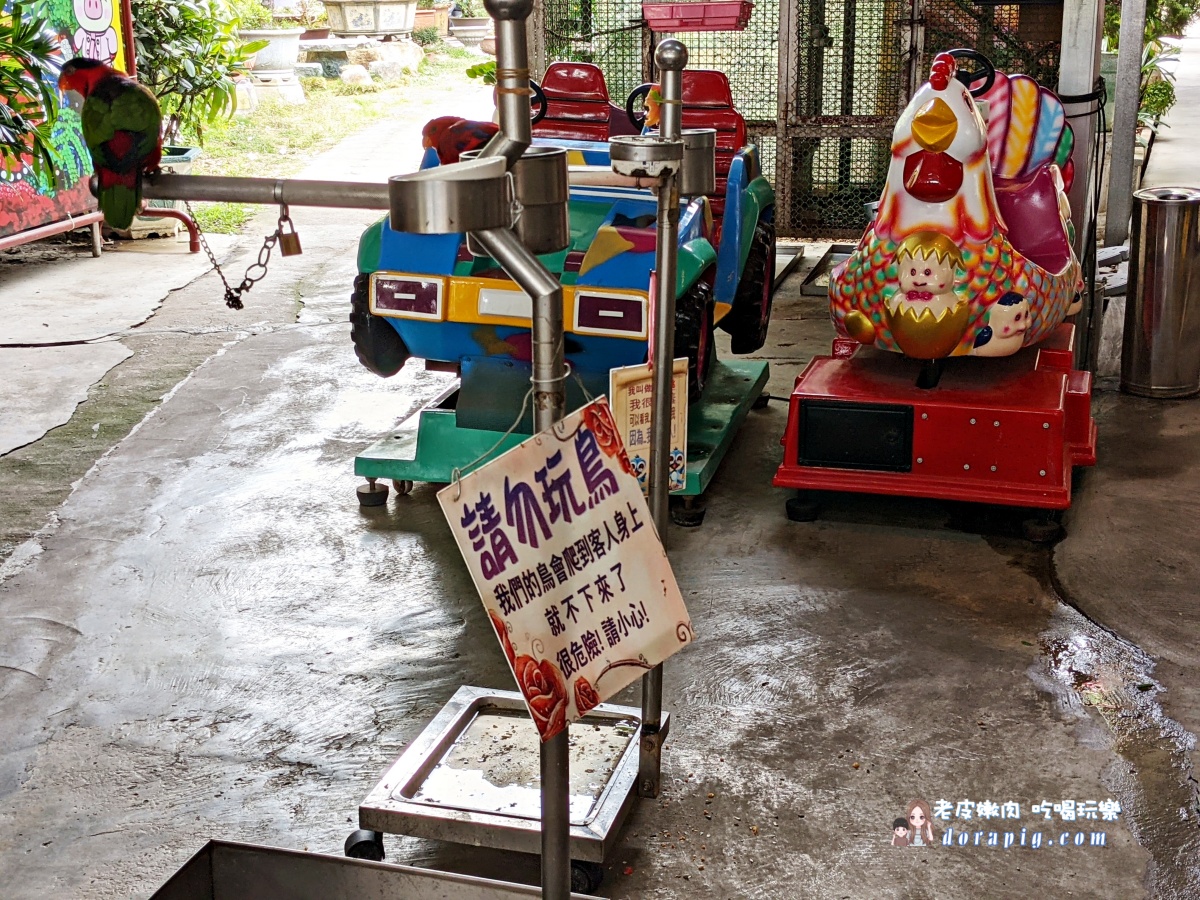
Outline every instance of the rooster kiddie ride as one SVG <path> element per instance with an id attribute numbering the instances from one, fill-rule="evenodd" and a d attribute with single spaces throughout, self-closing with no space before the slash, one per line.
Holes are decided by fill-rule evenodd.
<path id="1" fill-rule="evenodd" d="M 1057 510 L 1070 506 L 1072 467 L 1095 462 L 1096 431 L 1090 408 L 1091 374 L 1073 369 L 1073 326 L 1063 321 L 1077 309 L 1082 282 L 1070 239 L 1066 190 L 1073 174 L 1069 160 L 1073 138 L 1059 98 L 1025 75 L 1004 76 L 976 51 L 957 50 L 937 56 L 928 82 L 919 89 L 896 124 L 889 174 L 875 217 L 850 257 L 831 274 L 830 313 L 838 334 L 831 356 L 815 358 L 797 379 L 791 398 L 782 461 L 773 484 L 802 490 L 786 507 L 792 520 L 815 519 L 819 508 L 809 489 L 930 497 Z M 1048 538 L 1058 527 L 1043 515 L 1040 526 Z M 1037 520 L 1030 520 L 1029 537 L 1039 533 Z"/>
<path id="2" fill-rule="evenodd" d="M 355 472 L 369 481 L 359 489 L 359 501 L 372 506 L 386 501 L 387 489 L 376 480 L 390 479 L 402 495 L 416 482 L 446 482 L 516 445 L 532 432 L 531 409 L 510 433 L 531 384 L 531 301 L 489 257 L 477 255 L 463 235 L 420 235 L 394 232 L 384 218 L 361 237 L 351 317 L 355 349 L 361 364 L 385 378 L 395 374 L 410 356 L 424 358 L 427 368 L 458 373 L 460 382 L 356 458 Z M 762 393 L 768 373 L 765 361 L 716 361 L 713 327 L 729 331 L 734 353 L 750 353 L 763 346 L 770 314 L 775 259 L 774 192 L 760 171 L 756 147 L 746 144 L 744 120 L 732 107 L 728 79 L 716 71 L 688 70 L 683 73 L 683 127 L 716 127 L 716 192 L 682 202 L 680 214 L 674 356 L 688 358 L 688 454 L 685 496 L 702 494 L 745 415 Z M 649 190 L 596 184 L 602 172 L 611 176 L 608 136 L 636 131 L 622 109 L 609 101 L 600 69 L 586 63 L 552 63 L 535 95 L 534 143 L 566 147 L 572 171 L 569 199 L 570 243 L 567 250 L 538 257 L 563 283 L 568 409 L 583 404 L 585 394 L 607 394 L 610 369 L 646 362 L 652 310 L 657 200 Z M 437 155 L 430 149 L 425 165 L 437 165 Z"/>

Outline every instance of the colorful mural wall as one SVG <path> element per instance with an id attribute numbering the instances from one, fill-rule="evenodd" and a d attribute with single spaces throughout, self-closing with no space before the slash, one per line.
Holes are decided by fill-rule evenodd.
<path id="1" fill-rule="evenodd" d="M 0 164 L 0 238 L 95 210 L 96 204 L 87 187 L 91 164 L 81 133 L 78 111 L 63 107 L 55 125 L 51 139 L 62 161 L 57 186 L 47 173 L 36 174 L 26 158 L 14 165 Z M 129 43 L 123 27 L 122 4 L 129 0 L 37 0 L 24 4 L 25 9 L 47 21 L 60 48 L 58 64 L 80 55 L 101 60 L 121 70 L 125 69 Z M 58 69 L 46 74 L 48 80 L 57 81 Z"/>

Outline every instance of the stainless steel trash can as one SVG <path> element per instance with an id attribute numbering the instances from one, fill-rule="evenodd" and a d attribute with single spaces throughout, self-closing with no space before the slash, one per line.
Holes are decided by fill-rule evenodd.
<path id="1" fill-rule="evenodd" d="M 1160 187 L 1137 191 L 1134 195 L 1132 239 L 1121 364 L 1121 390 L 1131 394 L 1159 398 L 1186 397 L 1200 392 L 1200 188 Z"/>

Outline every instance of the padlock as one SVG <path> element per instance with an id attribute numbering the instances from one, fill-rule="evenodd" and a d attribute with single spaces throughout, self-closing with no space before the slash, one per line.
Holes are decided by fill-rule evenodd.
<path id="1" fill-rule="evenodd" d="M 301 242 L 288 213 L 284 205 L 279 221 L 278 241 L 281 255 L 285 257 L 293 256 L 302 254 Z"/>

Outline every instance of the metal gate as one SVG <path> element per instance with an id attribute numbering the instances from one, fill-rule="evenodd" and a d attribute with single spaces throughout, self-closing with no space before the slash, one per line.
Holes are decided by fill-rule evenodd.
<path id="1" fill-rule="evenodd" d="M 689 68 L 718 68 L 730 77 L 735 105 L 745 118 L 749 137 L 759 146 L 764 170 L 777 189 L 776 219 L 779 236 L 857 238 L 869 220 L 863 205 L 880 197 L 890 158 L 890 137 L 897 116 L 928 70 L 929 57 L 942 50 L 962 46 L 981 48 L 1004 71 L 1024 71 L 1051 85 L 1056 81 L 1062 8 L 1036 5 L 992 5 L 974 0 L 757 0 L 745 31 L 679 33 L 689 50 Z M 612 99 L 620 103 L 637 84 L 654 79 L 653 46 L 660 36 L 644 30 L 640 0 L 545 0 L 541 13 L 545 60 L 593 61 L 603 69 Z"/>

